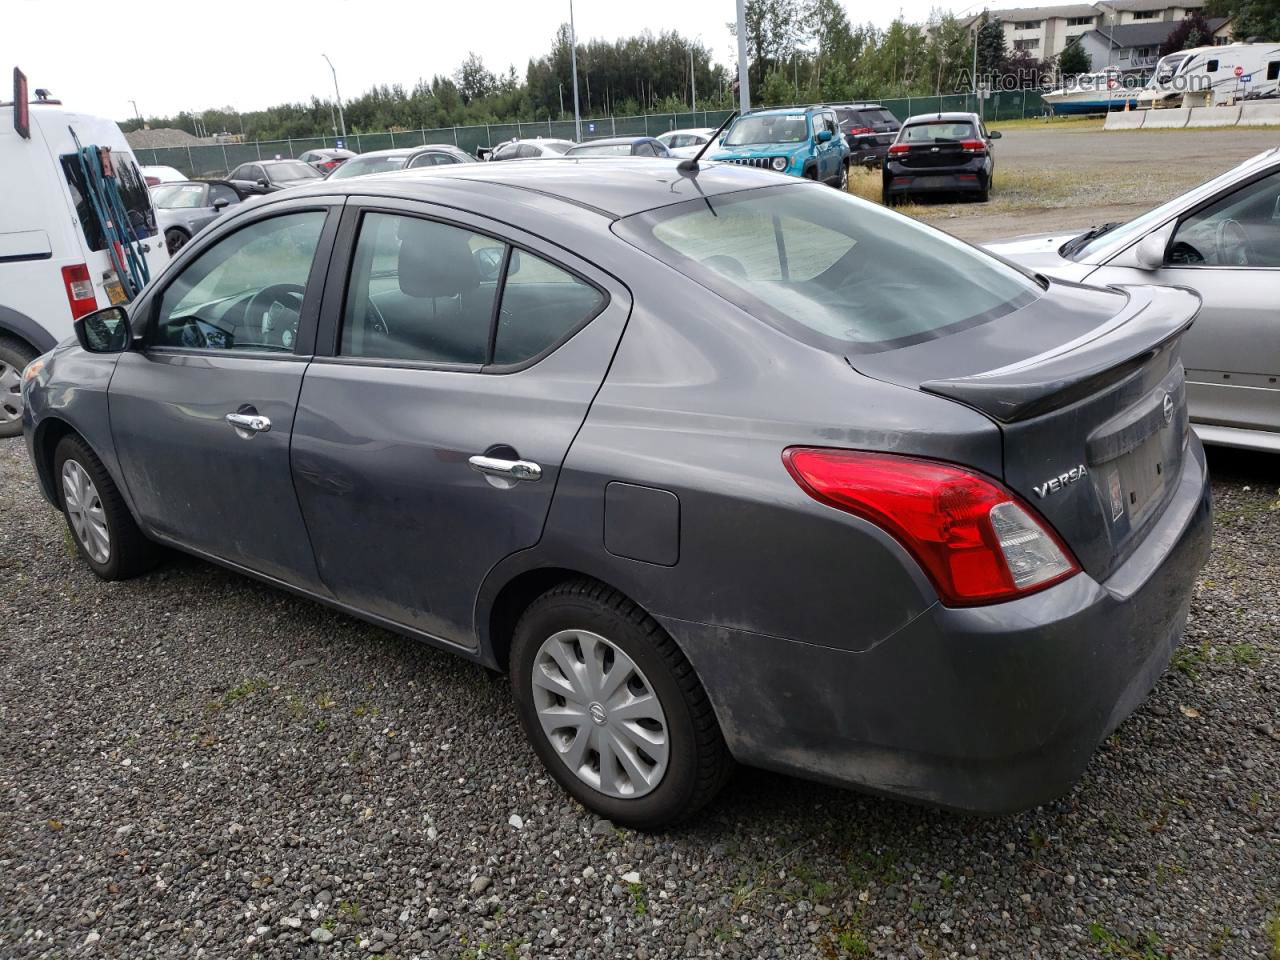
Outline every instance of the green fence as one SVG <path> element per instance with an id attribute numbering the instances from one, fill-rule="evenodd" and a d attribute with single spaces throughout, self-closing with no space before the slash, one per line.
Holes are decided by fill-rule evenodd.
<path id="1" fill-rule="evenodd" d="M 351 134 L 344 140 L 347 148 L 359 153 L 375 150 L 439 143 L 453 144 L 470 153 L 515 138 L 575 139 L 575 122 L 550 120 L 401 131 Z M 192 177 L 223 177 L 241 163 L 261 159 L 294 158 L 309 150 L 336 146 L 335 136 L 240 143 L 232 143 L 135 150 L 141 165 L 169 165 Z M 731 111 L 705 111 L 582 119 L 583 140 L 614 136 L 656 136 L 672 129 L 718 127 Z M 980 104 L 989 122 L 1042 115 L 1047 112 L 1038 90 L 994 92 Z M 978 110 L 978 99 L 967 95 L 897 98 L 878 101 L 900 119 L 921 113 Z"/>

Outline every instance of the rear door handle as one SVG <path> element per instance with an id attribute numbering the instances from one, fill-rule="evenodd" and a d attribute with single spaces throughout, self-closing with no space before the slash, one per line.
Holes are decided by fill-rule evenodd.
<path id="1" fill-rule="evenodd" d="M 248 431 L 254 433 L 268 432 L 271 428 L 271 421 L 265 415 L 232 413 L 225 416 L 225 420 L 239 430 Z"/>
<path id="2" fill-rule="evenodd" d="M 486 475 L 512 480 L 525 481 L 538 481 L 542 475 L 542 468 L 535 462 L 523 460 L 512 460 L 496 458 L 483 455 L 476 455 L 469 458 L 470 465 L 479 472 Z"/>

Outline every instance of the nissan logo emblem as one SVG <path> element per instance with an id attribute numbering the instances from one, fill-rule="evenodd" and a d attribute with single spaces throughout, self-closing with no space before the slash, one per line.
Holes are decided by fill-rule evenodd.
<path id="1" fill-rule="evenodd" d="M 1162 406 L 1163 410 L 1164 419 L 1167 424 L 1171 423 L 1173 419 L 1175 410 L 1174 402 L 1170 394 L 1165 393 Z"/>

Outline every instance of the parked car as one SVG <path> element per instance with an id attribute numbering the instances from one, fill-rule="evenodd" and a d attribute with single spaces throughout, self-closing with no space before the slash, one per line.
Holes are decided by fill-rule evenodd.
<path id="1" fill-rule="evenodd" d="M 485 153 L 483 159 L 490 161 L 501 161 L 519 159 L 543 159 L 560 157 L 574 145 L 573 141 L 553 139 L 532 138 L 534 139 L 514 139 L 500 144 Z"/>
<path id="2" fill-rule="evenodd" d="M 142 173 L 122 132 L 114 121 L 69 109 L 54 101 L 40 100 L 0 106 L 0 166 L 7 187 L 0 205 L 0 439 L 21 433 L 21 373 L 31 360 L 72 335 L 72 320 L 127 297 L 126 286 L 117 271 L 100 219 L 86 195 L 72 130 L 83 145 L 109 148 L 128 222 L 137 243 L 135 250 L 151 273 L 157 273 L 169 258 L 157 235 L 156 218 Z M 21 135 L 14 117 L 23 107 L 30 138 Z"/>
<path id="3" fill-rule="evenodd" d="M 327 178 L 336 180 L 376 173 L 427 166 L 477 162 L 474 158 L 456 146 L 446 144 L 435 144 L 418 147 L 387 149 L 360 154 L 332 171 Z"/>
<path id="4" fill-rule="evenodd" d="M 164 237 L 168 252 L 172 255 L 202 229 L 217 218 L 229 207 L 240 203 L 243 199 L 231 183 L 224 181 L 188 181 L 176 183 L 168 183 L 152 188 L 151 197 L 156 213 L 157 226 Z"/>
<path id="5" fill-rule="evenodd" d="M 172 166 L 162 165 L 148 165 L 139 167 L 145 183 L 149 187 L 166 183 L 187 181 L 187 176 Z"/>
<path id="6" fill-rule="evenodd" d="M 574 146 L 565 152 L 565 158 L 600 157 L 661 157 L 668 158 L 672 155 L 665 145 L 656 138 L 644 136 L 603 138 L 582 143 Z"/>
<path id="7" fill-rule="evenodd" d="M 1126 224 L 1109 223 L 1086 231 L 1027 237 L 990 245 L 990 250 L 1045 275 L 1101 286 L 1138 283 L 1165 284 L 1194 290 L 1204 299 L 1200 317 L 1184 338 L 1183 350 L 1191 424 L 1204 442 L 1280 453 L 1280 175 L 1280 147 L 1266 151 Z"/>
<path id="8" fill-rule="evenodd" d="M 698 128 L 694 129 L 673 130 L 659 135 L 656 139 L 667 148 L 671 156 L 683 158 L 690 158 L 694 156 L 706 145 L 717 132 L 717 128 Z"/>
<path id="9" fill-rule="evenodd" d="M 234 169 L 227 179 L 242 196 L 269 194 L 301 185 L 313 181 L 323 179 L 323 175 L 310 165 L 299 160 L 287 159 L 277 159 L 244 163 Z"/>
<path id="10" fill-rule="evenodd" d="M 849 146 L 851 163 L 870 167 L 883 165 L 890 145 L 894 142 L 901 125 L 891 112 L 878 103 L 854 103 L 833 106 L 841 133 Z"/>
<path id="11" fill-rule="evenodd" d="M 849 151 L 846 142 L 838 134 L 838 127 L 834 112 L 826 107 L 805 108 L 786 108 L 754 111 L 737 118 L 725 133 L 718 151 L 712 151 L 711 159 L 742 165 L 768 169 L 793 176 L 822 181 L 847 191 L 848 181 Z"/>
<path id="12" fill-rule="evenodd" d="M 1001 138 L 999 131 L 988 131 L 982 118 L 973 113 L 952 112 L 913 116 L 906 120 L 890 148 L 883 169 L 883 203 L 890 205 L 905 197 L 927 193 L 966 193 L 983 202 L 988 201 L 994 178 L 993 140 Z"/>
<path id="13" fill-rule="evenodd" d="M 1179 340 L 1199 305 L 1194 293 L 1155 285 L 1102 290 L 1037 279 L 941 232 L 865 201 L 767 171 L 638 159 L 582 172 L 573 162 L 462 165 L 304 187 L 244 205 L 192 240 L 133 305 L 80 318 L 77 337 L 35 362 L 26 381 L 25 436 L 44 496 L 64 511 L 83 561 L 101 577 L 118 580 L 148 568 L 158 544 L 173 545 L 509 673 L 519 719 L 550 773 L 581 802 L 619 825 L 656 827 L 698 810 L 724 782 L 731 760 L 930 803 L 991 813 L 1029 807 L 1059 796 L 1160 675 L 1177 643 L 1210 538 L 1209 488 L 1203 449 L 1187 428 Z"/>
<path id="14" fill-rule="evenodd" d="M 341 148 L 324 148 L 304 152 L 297 159 L 310 165 L 323 174 L 328 174 L 335 170 L 357 154 L 353 151 Z"/>

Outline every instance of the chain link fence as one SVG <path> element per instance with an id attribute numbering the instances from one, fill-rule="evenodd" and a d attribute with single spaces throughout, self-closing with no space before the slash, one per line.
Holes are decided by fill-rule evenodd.
<path id="1" fill-rule="evenodd" d="M 490 147 L 514 138 L 575 139 L 575 122 L 546 120 L 371 133 L 350 133 L 345 139 L 346 148 L 358 152 L 441 143 L 454 145 L 474 155 L 480 147 Z M 335 147 L 339 138 L 333 136 L 250 142 L 200 145 L 134 150 L 140 165 L 170 165 L 189 177 L 211 178 L 224 176 L 241 163 L 264 159 L 295 158 L 310 150 Z M 731 113 L 725 110 L 582 119 L 583 140 L 617 136 L 656 136 L 672 129 L 718 127 Z M 1040 116 L 1047 112 L 1038 90 L 996 92 L 981 103 L 988 122 Z M 979 101 L 971 94 L 953 96 L 892 98 L 878 101 L 900 119 L 917 114 L 945 111 L 977 111 Z"/>

